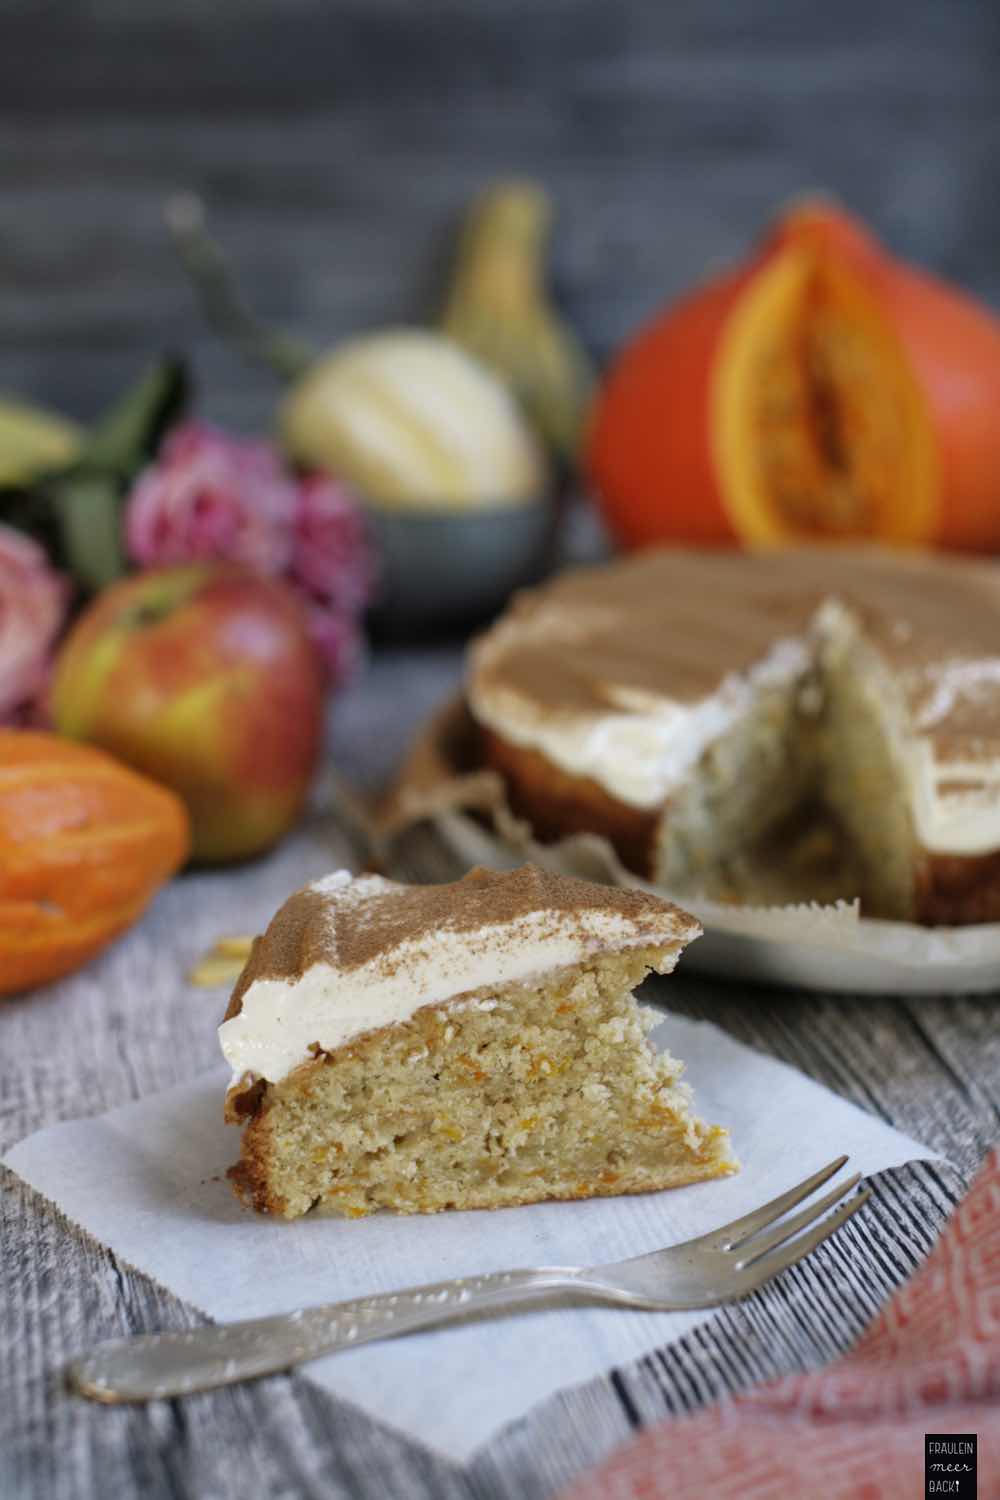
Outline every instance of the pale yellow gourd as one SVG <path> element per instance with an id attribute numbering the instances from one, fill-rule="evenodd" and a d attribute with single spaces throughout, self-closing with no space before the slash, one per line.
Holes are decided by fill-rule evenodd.
<path id="1" fill-rule="evenodd" d="M 392 510 L 474 510 L 525 503 L 544 496 L 548 478 L 544 452 L 514 398 L 497 376 L 444 335 L 422 329 L 389 329 L 349 341 L 311 366 L 294 384 L 280 411 L 282 442 L 295 463 L 320 468 L 347 480 L 371 505 Z"/>
<path id="2" fill-rule="evenodd" d="M 545 291 L 545 257 L 553 210 L 547 194 L 533 182 L 512 181 L 495 184 L 473 203 L 461 236 L 454 278 L 443 313 L 442 327 L 455 340 L 506 378 L 553 452 L 565 464 L 574 464 L 594 384 L 593 368 L 580 342 L 554 309 Z"/>
<path id="3" fill-rule="evenodd" d="M 48 411 L 6 398 L 0 398 L 0 485 L 15 485 L 28 484 L 41 473 L 66 466 L 77 456 L 81 443 L 81 430 L 72 422 Z"/>

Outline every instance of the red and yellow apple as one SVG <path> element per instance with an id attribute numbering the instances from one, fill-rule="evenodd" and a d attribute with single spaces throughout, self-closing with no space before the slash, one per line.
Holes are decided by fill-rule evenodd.
<path id="1" fill-rule="evenodd" d="M 58 657 L 52 691 L 52 712 L 60 733 L 98 745 L 181 795 L 191 816 L 193 857 L 200 861 L 227 861 L 251 856 L 274 844 L 296 820 L 308 790 L 321 745 L 324 695 L 323 671 L 297 601 L 284 585 L 232 563 L 204 563 L 153 571 L 128 578 L 106 589 L 77 620 Z"/>

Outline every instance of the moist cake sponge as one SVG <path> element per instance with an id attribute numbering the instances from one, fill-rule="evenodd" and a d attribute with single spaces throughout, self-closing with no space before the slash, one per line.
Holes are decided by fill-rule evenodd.
<path id="1" fill-rule="evenodd" d="M 651 970 L 668 973 L 699 925 L 679 909 L 645 893 L 595 886 L 526 867 L 505 875 L 478 869 L 453 885 L 408 888 L 374 877 L 331 876 L 290 898 L 258 943 L 233 996 L 220 1036 L 235 1077 L 227 1097 L 227 1118 L 244 1124 L 241 1158 L 231 1175 L 239 1196 L 257 1209 L 291 1219 L 318 1205 L 351 1218 L 384 1208 L 410 1214 L 657 1190 L 731 1173 L 737 1168 L 725 1129 L 703 1124 L 693 1113 L 680 1062 L 651 1048 L 646 1035 L 659 1016 L 636 1003 L 632 991 Z"/>

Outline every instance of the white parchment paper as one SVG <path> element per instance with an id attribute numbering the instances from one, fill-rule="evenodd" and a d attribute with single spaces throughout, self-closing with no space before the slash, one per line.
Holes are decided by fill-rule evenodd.
<path id="1" fill-rule="evenodd" d="M 523 1265 L 597 1263 L 618 1260 L 691 1237 L 749 1211 L 841 1153 L 850 1153 L 851 1168 L 870 1174 L 932 1153 L 780 1062 L 747 1048 L 710 1024 L 672 1016 L 658 1027 L 653 1039 L 684 1059 L 702 1117 L 729 1125 L 744 1170 L 732 1178 L 649 1195 L 422 1217 L 375 1216 L 353 1222 L 313 1215 L 287 1224 L 256 1215 L 239 1205 L 223 1176 L 239 1150 L 236 1130 L 222 1123 L 222 1099 L 229 1073 L 221 1067 L 185 1085 L 88 1120 L 57 1124 L 18 1143 L 4 1159 L 9 1166 L 120 1257 L 218 1321 L 235 1320 L 457 1276 Z M 559 1390 L 601 1374 L 679 1337 L 711 1313 L 656 1314 L 630 1310 L 558 1308 L 429 1332 L 345 1352 L 303 1367 L 310 1380 L 459 1462 L 501 1428 Z"/>

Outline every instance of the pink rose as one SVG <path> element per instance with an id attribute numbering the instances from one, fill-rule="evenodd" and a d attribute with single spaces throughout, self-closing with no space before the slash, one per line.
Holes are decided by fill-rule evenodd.
<path id="1" fill-rule="evenodd" d="M 309 633 L 322 658 L 328 680 L 333 685 L 340 685 L 351 678 L 365 659 L 365 640 L 357 616 L 336 611 L 327 604 L 319 603 L 305 598 L 304 602 Z"/>
<path id="2" fill-rule="evenodd" d="M 131 558 L 145 568 L 205 559 L 237 560 L 268 574 L 285 573 L 291 560 L 297 500 L 296 484 L 282 468 L 273 447 L 267 443 L 230 437 L 205 423 L 191 421 L 174 429 L 162 445 L 157 458 L 139 477 L 128 500 L 125 520 L 126 546 Z"/>
<path id="3" fill-rule="evenodd" d="M 68 599 L 68 585 L 50 566 L 44 550 L 31 539 L 6 526 L 0 525 L 0 723 L 10 724 L 28 722 L 40 716 L 39 703 L 48 678 L 51 648 L 64 620 Z"/>
<path id="4" fill-rule="evenodd" d="M 318 598 L 326 599 L 352 612 L 362 609 L 368 601 L 375 573 L 374 560 L 362 511 L 348 488 L 340 482 L 321 474 L 310 474 L 300 480 L 291 575 Z"/>
<path id="5" fill-rule="evenodd" d="M 358 666 L 363 654 L 363 641 L 358 624 L 370 596 L 376 568 L 362 512 L 349 490 L 340 482 L 321 474 L 311 474 L 300 480 L 290 580 L 305 598 L 312 633 L 334 682 L 341 682 Z"/>
<path id="6" fill-rule="evenodd" d="M 126 550 L 142 568 L 206 559 L 236 560 L 267 574 L 285 576 L 302 601 L 313 637 L 325 661 L 332 684 L 342 682 L 363 658 L 360 620 L 371 591 L 375 567 L 361 510 L 346 487 L 325 475 L 311 475 L 299 480 L 284 469 L 274 448 L 269 443 L 233 438 L 202 422 L 189 422 L 174 429 L 162 445 L 156 461 L 141 474 L 128 500 L 125 517 Z"/>

